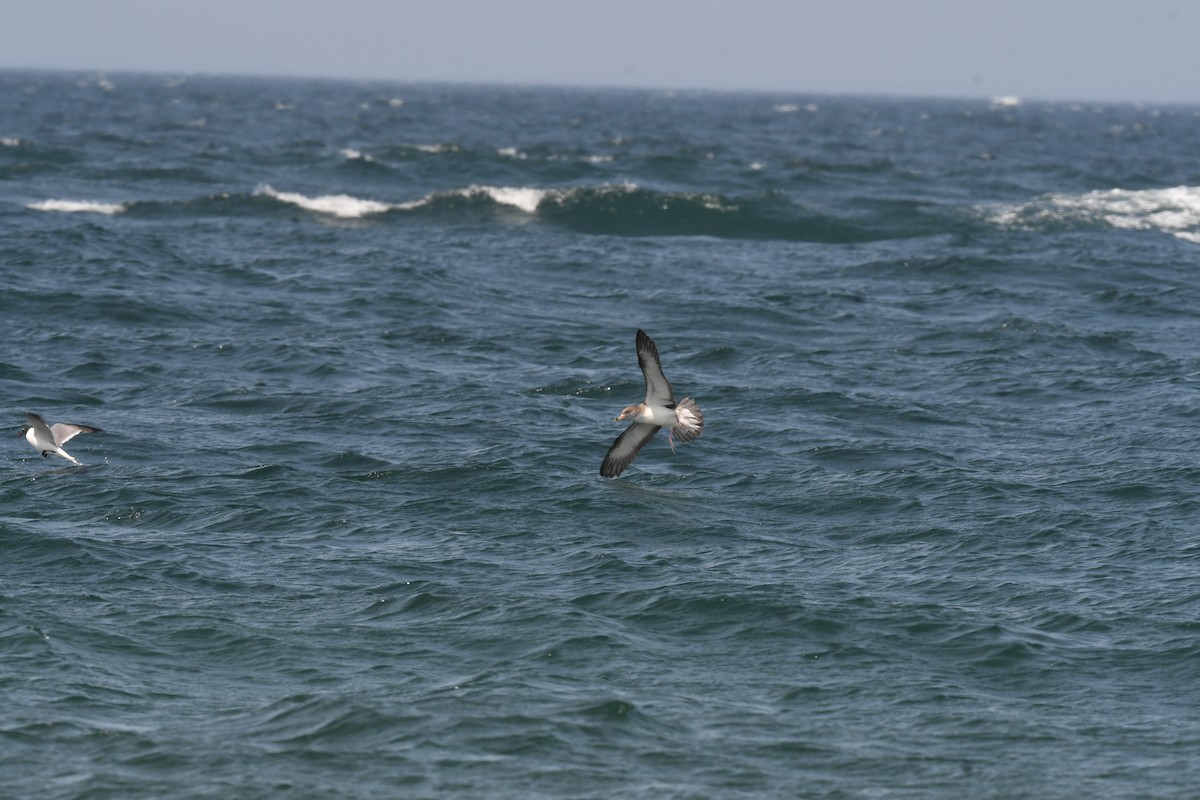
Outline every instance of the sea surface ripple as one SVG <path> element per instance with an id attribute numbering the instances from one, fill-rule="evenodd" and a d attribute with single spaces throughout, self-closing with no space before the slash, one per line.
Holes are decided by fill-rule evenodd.
<path id="1" fill-rule="evenodd" d="M 1200 110 L 1194 107 L 669 92 L 0 71 L 0 388 L 12 430 L 0 474 L 0 692 L 0 778 L 11 797 L 64 798 L 767 798 L 1191 798 L 1200 782 L 1200 526 L 1200 248 Z M 677 394 L 696 397 L 706 416 L 704 436 L 672 453 L 660 434 L 617 481 L 597 475 L 621 408 L 642 398 L 633 333 L 653 335 Z M 41 457 L 16 437 L 26 411 L 104 428 L 69 443 L 84 467 Z"/>

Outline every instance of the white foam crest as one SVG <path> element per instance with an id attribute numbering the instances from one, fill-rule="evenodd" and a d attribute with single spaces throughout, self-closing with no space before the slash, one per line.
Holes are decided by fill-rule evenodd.
<path id="1" fill-rule="evenodd" d="M 432 203 L 440 196 L 444 196 L 445 192 L 433 192 L 416 200 L 408 201 L 392 204 L 387 207 L 391 210 L 404 211 L 411 211 L 423 207 Z"/>
<path id="2" fill-rule="evenodd" d="M 283 202 L 295 205 L 306 210 L 345 219 L 353 219 L 386 212 L 395 207 L 389 204 L 355 197 L 345 194 L 310 197 L 302 194 L 290 192 L 280 192 L 266 184 L 255 189 L 255 195 L 267 196 Z"/>
<path id="3" fill-rule="evenodd" d="M 532 215 L 537 213 L 542 204 L 548 200 L 559 201 L 570 198 L 584 189 L 578 188 L 566 188 L 552 189 L 529 187 L 495 186 L 474 184 L 464 188 L 432 193 L 417 200 L 397 205 L 393 208 L 404 210 L 413 210 L 435 202 L 438 198 L 453 197 L 472 199 L 485 198 L 496 204 L 510 206 Z M 607 185 L 600 187 L 592 187 L 590 191 L 623 193 L 637 190 L 636 184 L 625 182 L 618 184 Z"/>
<path id="4" fill-rule="evenodd" d="M 695 195 L 694 198 L 700 201 L 704 208 L 709 210 L 722 212 L 727 211 L 736 210 L 736 206 L 729 205 L 718 196 L 710 194 Z"/>
<path id="5" fill-rule="evenodd" d="M 454 197 L 466 199 L 485 197 L 495 203 L 515 207 L 528 214 L 535 214 L 540 204 L 546 197 L 557 193 L 561 194 L 564 190 L 552 190 L 527 187 L 502 187 L 478 185 L 471 185 L 461 189 L 432 192 L 416 200 L 396 204 L 390 207 L 402 211 L 415 210 L 429 205 L 441 198 Z"/>
<path id="6" fill-rule="evenodd" d="M 373 157 L 355 149 L 351 148 L 346 148 L 340 151 L 340 153 L 346 160 L 361 160 L 367 162 L 374 161 Z"/>
<path id="7" fill-rule="evenodd" d="M 472 186 L 465 190 L 468 194 L 484 194 L 498 204 L 513 206 L 529 214 L 534 214 L 543 200 L 550 194 L 551 190 L 528 187 L 512 187 Z"/>
<path id="8" fill-rule="evenodd" d="M 536 214 L 546 199 L 559 200 L 573 196 L 580 188 L 551 189 L 532 187 L 473 184 L 463 188 L 435 191 L 415 200 L 392 204 L 358 198 L 347 195 L 330 195 L 313 197 L 291 192 L 280 192 L 268 185 L 260 185 L 255 191 L 256 195 L 269 197 L 311 211 L 344 218 L 355 218 L 391 211 L 412 211 L 435 203 L 439 200 L 448 198 L 477 199 L 485 198 L 498 205 L 510 206 L 530 215 Z M 636 184 L 624 182 L 596 188 L 600 192 L 628 192 L 637 190 Z"/>
<path id="9" fill-rule="evenodd" d="M 803 110 L 812 114 L 820 110 L 818 105 L 810 102 L 802 106 L 792 103 L 784 103 L 773 106 L 773 110 L 778 113 L 796 113 Z"/>
<path id="10" fill-rule="evenodd" d="M 112 215 L 125 211 L 126 205 L 119 203 L 107 203 L 91 201 L 56 199 L 50 199 L 40 202 L 27 204 L 26 207 L 33 210 L 69 213 L 94 213 Z"/>
<path id="11" fill-rule="evenodd" d="M 0 137 L 0 145 L 7 147 L 19 147 L 23 143 L 21 139 L 14 137 Z"/>
<path id="12" fill-rule="evenodd" d="M 457 145 L 449 144 L 417 144 L 413 147 L 419 152 L 429 154 L 439 154 L 451 152 L 456 152 L 460 149 Z"/>
<path id="13" fill-rule="evenodd" d="M 993 208 L 988 216 L 994 222 L 1003 226 L 1029 228 L 1045 223 L 1078 221 L 1083 222 L 1101 221 L 1116 229 L 1129 230 L 1157 230 L 1185 240 L 1200 243 L 1200 187 L 1179 186 L 1161 189 L 1137 190 L 1118 189 L 1095 191 L 1077 195 L 1053 194 L 1030 202 Z"/>

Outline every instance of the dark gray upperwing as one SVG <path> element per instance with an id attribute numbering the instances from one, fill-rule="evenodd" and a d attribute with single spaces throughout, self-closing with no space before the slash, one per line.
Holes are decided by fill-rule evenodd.
<path id="1" fill-rule="evenodd" d="M 600 467 L 600 474 L 605 477 L 617 477 L 624 471 L 644 445 L 651 440 L 661 427 L 645 423 L 634 423 L 616 438 L 605 457 Z"/>

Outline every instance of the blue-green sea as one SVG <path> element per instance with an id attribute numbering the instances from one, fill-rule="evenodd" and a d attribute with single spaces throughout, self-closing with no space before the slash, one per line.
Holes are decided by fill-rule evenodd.
<path id="1" fill-rule="evenodd" d="M 0 453 L 0 795 L 36 799 L 221 798 L 826 799 L 1195 798 L 1200 770 L 1200 106 L 654 91 L 0 71 L 0 404 L 7 440 Z M 695 397 L 706 417 L 703 436 L 672 451 L 661 433 L 617 480 L 598 475 L 622 408 L 643 398 L 633 336 L 639 327 L 654 338 L 677 395 Z M 18 435 L 28 413 L 102 428 L 65 445 L 83 466 L 37 453 Z"/>

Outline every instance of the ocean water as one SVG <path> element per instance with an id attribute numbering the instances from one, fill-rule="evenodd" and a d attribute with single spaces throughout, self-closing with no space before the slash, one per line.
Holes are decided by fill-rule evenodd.
<path id="1" fill-rule="evenodd" d="M 0 72 L 0 392 L 11 435 L 0 456 L 0 783 L 12 798 L 1193 798 L 1200 772 L 1200 107 L 453 86 L 197 77 Z M 676 393 L 696 397 L 706 417 L 704 436 L 672 453 L 661 433 L 616 481 L 597 474 L 621 408 L 642 398 L 633 333 L 653 335 Z M 103 428 L 66 446 L 85 466 L 41 457 L 16 436 L 26 411 Z"/>

